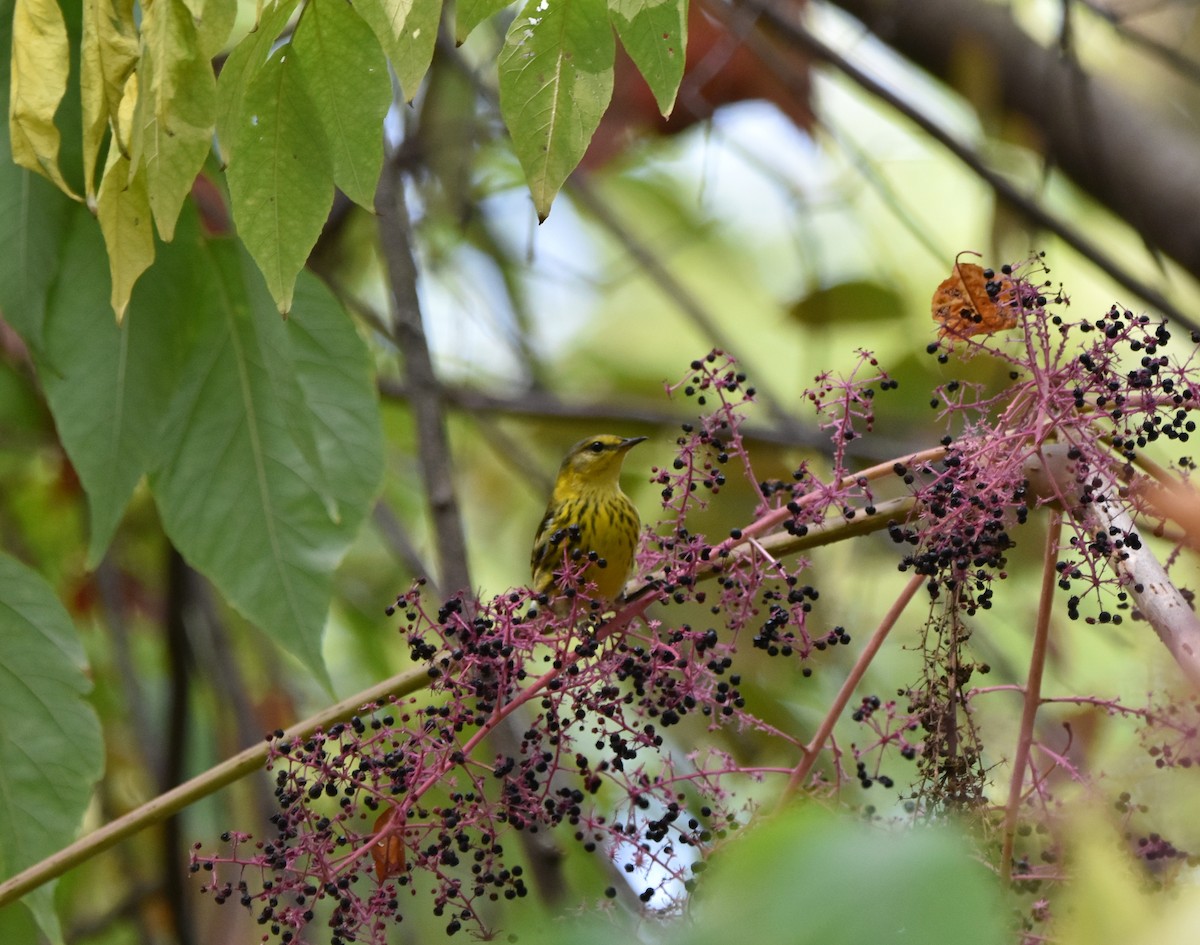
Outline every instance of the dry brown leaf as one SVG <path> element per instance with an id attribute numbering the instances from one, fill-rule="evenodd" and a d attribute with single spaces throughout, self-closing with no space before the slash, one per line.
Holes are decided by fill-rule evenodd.
<path id="1" fill-rule="evenodd" d="M 995 274 L 990 280 L 979 265 L 971 263 L 956 263 L 953 275 L 941 283 L 933 295 L 931 307 L 932 316 L 939 324 L 939 337 L 965 338 L 977 334 L 987 334 L 1015 327 L 1018 321 L 1019 311 L 1015 305 L 1016 291 L 1011 277 Z"/>
<path id="2" fill-rule="evenodd" d="M 405 848 L 401 837 L 394 832 L 389 832 L 373 843 L 370 851 L 375 865 L 377 877 L 381 882 L 404 871 L 406 865 Z M 393 807 L 384 812 L 376 821 L 374 827 L 374 834 L 378 836 L 384 833 L 395 817 L 397 810 Z"/>

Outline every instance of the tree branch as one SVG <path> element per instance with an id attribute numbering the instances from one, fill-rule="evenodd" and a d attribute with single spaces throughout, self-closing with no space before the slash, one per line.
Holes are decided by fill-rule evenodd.
<path id="1" fill-rule="evenodd" d="M 262 741 L 173 789 L 150 800 L 0 884 L 0 907 L 4 906 L 148 827 L 162 821 L 201 799 L 263 767 L 268 756 L 269 742 Z M 314 733 L 354 714 L 368 704 L 380 705 L 390 698 L 409 695 L 427 686 L 430 681 L 428 666 L 419 665 L 331 706 L 292 726 L 283 733 L 282 739 L 289 742 L 302 741 Z"/>
<path id="2" fill-rule="evenodd" d="M 454 487 L 453 470 L 445 424 L 445 405 L 425 336 L 417 290 L 417 269 L 410 236 L 410 225 L 400 168 L 393 159 L 384 164 L 376 199 L 381 251 L 384 258 L 392 301 L 392 335 L 405 365 L 418 440 L 418 453 L 432 517 L 437 548 L 440 592 L 446 595 L 471 589 L 466 543 Z"/>
<path id="3" fill-rule="evenodd" d="M 442 387 L 442 395 L 446 404 L 471 414 L 499 414 L 536 420 L 557 419 L 573 421 L 585 420 L 607 423 L 678 429 L 679 423 L 694 419 L 694 415 L 633 402 L 568 402 L 551 393 L 539 390 L 528 390 L 502 395 L 460 386 Z M 786 430 L 776 426 L 748 425 L 743 429 L 747 439 L 759 443 L 811 449 L 827 455 L 831 448 L 829 433 L 794 421 Z M 912 443 L 925 440 L 925 431 L 914 430 L 910 439 L 873 434 L 871 438 L 860 438 L 847 448 L 848 455 L 870 463 L 881 462 L 913 451 Z M 412 395 L 412 382 L 398 382 L 381 377 L 377 383 L 381 396 L 392 399 L 409 399 Z"/>
<path id="4" fill-rule="evenodd" d="M 1135 276 L 1129 269 L 1070 223 L 1045 208 L 1036 197 L 1025 192 L 989 166 L 973 149 L 902 98 L 891 87 L 867 74 L 788 15 L 790 4 L 779 0 L 737 0 L 738 8 L 727 10 L 716 0 L 709 0 L 710 7 L 731 20 L 750 14 L 759 17 L 770 33 L 837 69 L 865 91 L 887 104 L 948 150 L 1004 200 L 1039 227 L 1052 232 L 1118 283 L 1158 310 L 1185 325 L 1197 328 L 1197 321 L 1185 313 L 1153 285 Z M 936 27 L 946 34 L 950 27 L 969 23 L 971 29 L 985 30 L 973 21 L 975 5 L 967 0 L 924 0 L 920 3 L 903 3 L 903 15 L 897 13 L 887 23 L 906 19 L 919 10 L 921 24 L 934 15 L 932 8 L 939 8 L 944 19 Z M 1127 194 L 1118 205 L 1110 202 L 1100 193 L 1092 193 L 1141 233 L 1148 243 L 1159 246 L 1200 277 L 1200 239 L 1182 257 L 1172 250 L 1173 241 L 1161 239 L 1142 225 L 1144 214 L 1131 214 Z M 1061 74 L 1047 78 L 1037 70 L 1040 61 L 1025 62 L 1030 49 L 1049 59 L 1051 55 L 1008 20 L 1012 46 L 1020 46 L 1023 69 L 1034 71 L 1027 77 L 1039 91 L 1043 82 L 1066 81 Z M 1189 173 L 1164 167 L 1161 172 L 1193 180 L 1197 191 L 1183 205 L 1195 204 L 1200 214 L 1200 164 L 1193 161 Z M 906 36 L 886 32 L 881 38 L 919 65 L 927 65 L 903 40 Z M 1125 135 L 1146 131 L 1144 118 L 1136 126 L 1122 130 L 1095 125 L 1097 134 L 1117 135 L 1111 140 L 1123 140 Z M 996 54 L 1002 60 L 1009 48 L 993 41 L 995 37 L 971 34 L 957 37 L 960 44 L 972 36 L 990 48 L 1001 45 Z M 862 7 L 891 7 L 895 4 L 846 1 L 838 4 L 854 14 Z M 1051 158 L 1063 164 L 1063 168 L 1084 190 L 1091 190 L 1087 181 L 1074 176 L 1072 163 L 1062 161 L 1058 152 L 1051 152 Z M 1088 109 L 1116 107 L 1099 93 L 1093 93 Z M 1121 186 L 1137 191 L 1137 183 L 1122 175 Z M 1200 146 L 1200 138 L 1190 142 L 1189 161 Z M 943 53 L 947 59 L 957 44 L 947 42 Z M 985 4 L 988 14 L 1000 13 L 999 8 Z M 1049 135 L 1056 131 L 1039 124 L 1039 128 Z M 1082 106 L 1076 96 L 1072 107 L 1077 110 Z M 963 6 L 974 8 L 970 15 L 964 15 Z M 1003 33 L 1005 23 L 992 24 Z M 1138 176 L 1148 173 L 1144 168 L 1136 168 Z M 950 66 L 948 61 L 942 64 L 948 74 Z M 1185 227 L 1190 235 L 1198 228 Z M 1005 68 L 1002 83 L 1010 70 Z"/>
<path id="5" fill-rule="evenodd" d="M 949 84 L 955 59 L 965 47 L 989 51 L 1003 105 L 1028 119 L 1044 137 L 1046 157 L 1080 187 L 1135 229 L 1148 245 L 1162 250 L 1195 277 L 1200 275 L 1200 136 L 1147 102 L 1132 100 L 1103 78 L 1082 72 L 1072 58 L 1038 44 L 1016 24 L 1007 6 L 970 0 L 922 0 L 918 3 L 889 0 L 833 0 L 899 53 Z M 1133 288 L 1149 303 L 1161 308 L 1160 303 Z"/>

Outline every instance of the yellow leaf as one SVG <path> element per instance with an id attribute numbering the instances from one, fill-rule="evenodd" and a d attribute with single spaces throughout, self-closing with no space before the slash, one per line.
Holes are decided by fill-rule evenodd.
<path id="1" fill-rule="evenodd" d="M 80 199 L 62 177 L 58 162 L 61 135 L 54 123 L 54 115 L 66 90 L 69 70 L 68 38 L 63 16 L 55 0 L 15 0 L 13 19 L 10 108 L 9 121 L 13 159 L 19 165 L 44 175 L 74 199 Z"/>
<path id="2" fill-rule="evenodd" d="M 130 173 L 130 161 L 115 145 L 110 145 L 108 159 L 98 195 L 97 214 L 108 252 L 111 276 L 111 303 L 118 322 L 123 318 L 135 283 L 152 262 L 155 254 L 150 203 L 144 167 Z"/>
<path id="3" fill-rule="evenodd" d="M 143 8 L 141 66 L 134 129 L 130 152 L 134 171 L 144 168 L 151 205 L 160 236 L 168 242 L 173 236 L 177 217 L 211 146 L 216 111 L 216 82 L 210 60 L 201 53 L 193 15 L 183 0 L 156 0 Z"/>
<path id="4" fill-rule="evenodd" d="M 83 26 L 81 56 L 81 90 L 83 114 L 83 154 L 85 189 L 90 204 L 94 195 L 94 172 L 105 132 L 111 122 L 122 149 L 127 149 L 128 131 L 122 133 L 119 121 L 119 111 L 125 87 L 138 61 L 138 39 L 133 17 L 132 0 L 83 0 Z"/>
<path id="5" fill-rule="evenodd" d="M 83 167 L 85 193 L 89 207 L 94 208 L 94 172 L 104 134 L 108 126 L 108 116 L 101 73 L 98 28 L 99 8 L 103 0 L 83 0 L 83 28 L 81 44 L 81 80 Z"/>
<path id="6" fill-rule="evenodd" d="M 139 82 L 138 75 L 135 71 L 129 78 L 122 92 L 122 96 L 118 107 L 114 124 L 116 135 L 121 152 L 129 155 L 131 146 L 132 132 L 135 112 L 139 97 Z"/>

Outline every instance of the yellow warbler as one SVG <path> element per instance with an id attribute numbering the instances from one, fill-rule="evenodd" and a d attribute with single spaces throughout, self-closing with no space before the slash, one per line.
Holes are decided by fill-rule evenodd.
<path id="1" fill-rule="evenodd" d="M 614 435 L 602 434 L 586 438 L 573 445 L 561 464 L 550 500 L 535 539 L 531 557 L 532 585 L 536 592 L 553 596 L 556 592 L 556 571 L 561 573 L 565 554 L 574 561 L 586 558 L 591 560 L 584 573 L 584 581 L 595 583 L 594 599 L 611 602 L 619 595 L 631 571 L 640 529 L 640 521 L 636 508 L 619 487 L 619 476 L 626 453 L 647 437 L 622 438 Z"/>

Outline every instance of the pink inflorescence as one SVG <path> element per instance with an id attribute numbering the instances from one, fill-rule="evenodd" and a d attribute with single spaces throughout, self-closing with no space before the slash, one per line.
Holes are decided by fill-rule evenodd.
<path id="1" fill-rule="evenodd" d="M 693 718 L 709 729 L 755 729 L 796 750 L 799 741 L 765 723 L 749 709 L 736 663 L 743 631 L 749 629 L 752 648 L 805 664 L 812 655 L 851 640 L 843 628 L 811 638 L 805 624 L 819 593 L 799 580 L 805 561 L 785 563 L 759 551 L 753 536 L 771 530 L 801 533 L 831 502 L 843 511 L 867 493 L 853 480 L 840 490 L 821 486 L 802 466 L 791 483 L 757 481 L 740 425 L 755 395 L 729 358 L 716 351 L 695 364 L 677 389 L 704 409 L 695 422 L 685 425 L 671 471 L 654 471 L 663 489 L 664 519 L 644 541 L 638 564 L 645 587 L 607 623 L 599 623 L 585 583 L 571 589 L 567 611 L 542 606 L 523 588 L 484 602 L 457 597 L 432 610 L 416 586 L 393 606 L 413 659 L 430 667 L 426 693 L 382 706 L 365 706 L 358 717 L 299 742 L 272 741 L 270 764 L 278 807 L 269 840 L 230 833 L 222 854 L 193 853 L 193 869 L 208 876 L 203 888 L 220 901 L 240 901 L 278 941 L 297 943 L 324 926 L 329 942 L 382 942 L 416 898 L 424 898 L 452 933 L 462 929 L 489 936 L 483 905 L 525 896 L 530 889 L 517 834 L 561 827 L 585 849 L 611 857 L 649 910 L 671 910 L 691 887 L 706 850 L 747 818 L 735 783 L 763 775 L 716 748 L 673 754 L 670 731 Z M 756 499 L 756 521 L 714 544 L 695 526 L 709 498 L 729 486 L 730 469 Z M 652 601 L 662 615 L 687 602 L 712 617 L 707 625 L 644 615 Z M 866 382 L 854 382 L 853 413 L 833 434 L 848 443 L 847 430 L 867 417 Z M 510 734 L 498 743 L 483 739 L 502 727 Z M 715 571 L 716 590 L 704 589 Z"/>
<path id="2" fill-rule="evenodd" d="M 1158 442 L 1187 443 L 1196 426 L 1190 415 L 1197 393 L 1192 351 L 1184 361 L 1174 361 L 1165 354 L 1172 335 L 1164 322 L 1114 306 L 1098 319 L 1068 319 L 1064 313 L 1070 301 L 1043 276 L 1048 272 L 1036 258 L 1019 267 L 1004 266 L 998 275 L 987 269 L 985 275 L 1013 285 L 1020 318 L 1013 332 L 958 340 L 954 346 L 970 355 L 987 355 L 1009 366 L 1008 382 L 998 391 L 954 380 L 939 386 L 931 403 L 949 426 L 942 459 L 895 467 L 926 513 L 921 520 L 895 524 L 891 531 L 894 541 L 914 546 L 901 565 L 930 576 L 930 592 L 950 591 L 968 615 L 990 606 L 993 581 L 1006 575 L 1007 552 L 1015 545 L 1015 529 L 1027 521 L 1031 510 L 1047 504 L 1073 511 L 1102 501 L 1125 500 L 1124 487 L 1138 474 L 1133 464 L 1148 445 Z M 1065 591 L 1081 582 L 1081 593 L 1066 598 L 1068 616 L 1077 620 L 1084 594 L 1100 600 L 1103 587 L 1112 590 L 1120 610 L 1130 609 L 1110 560 L 1125 547 L 1141 545 L 1135 529 L 1094 529 L 1095 519 L 1085 514 L 1068 515 L 1070 553 L 1059 560 L 1060 585 Z M 1121 615 L 1103 606 L 1094 621 L 1120 623 Z M 929 345 L 942 364 L 949 360 L 947 342 Z M 1182 454 L 1176 467 L 1187 472 L 1192 459 Z M 1058 475 L 1039 476 L 1039 471 L 1057 469 Z"/>
<path id="3" fill-rule="evenodd" d="M 648 911 L 669 911 L 685 898 L 711 847 L 747 819 L 750 807 L 736 793 L 746 780 L 791 773 L 794 760 L 811 754 L 804 735 L 775 729 L 756 709 L 742 664 L 767 657 L 809 677 L 818 658 L 859 634 L 813 621 L 820 596 L 796 547 L 821 529 L 880 516 L 884 494 L 912 509 L 879 524 L 904 550 L 898 567 L 922 575 L 930 601 L 923 681 L 900 691 L 901 701 L 866 696 L 849 713 L 862 736 L 845 752 L 834 743 L 831 762 L 811 783 L 894 787 L 890 760 L 916 761 L 925 780 L 913 804 L 981 803 L 986 765 L 971 727 L 969 678 L 989 668 L 964 658 L 965 620 L 989 609 L 1022 527 L 1040 505 L 1075 511 L 1119 499 L 1142 449 L 1154 441 L 1186 442 L 1195 428 L 1187 414 L 1196 393 L 1190 360 L 1177 365 L 1162 354 L 1171 337 L 1163 325 L 1116 307 L 1095 321 L 1065 319 L 1066 297 L 1050 288 L 1037 262 L 1002 270 L 1019 317 L 1010 332 L 955 340 L 955 350 L 992 357 L 1007 368 L 1008 380 L 994 389 L 947 380 L 931 401 L 950 430 L 940 443 L 863 471 L 859 442 L 875 429 L 878 398 L 898 385 L 865 350 L 847 376 L 821 374 L 803 401 L 830 442 L 823 468 L 801 463 L 784 479 L 758 479 L 745 423 L 757 396 L 732 358 L 717 350 L 698 360 L 668 392 L 702 408 L 677 436 L 674 461 L 651 474 L 663 498 L 659 520 L 643 535 L 634 584 L 624 602 L 592 601 L 583 561 L 561 601 L 550 608 L 524 588 L 484 601 L 459 596 L 438 605 L 416 586 L 391 607 L 414 662 L 428 667 L 429 683 L 421 695 L 364 707 L 358 717 L 300 741 L 273 740 L 270 761 L 277 805 L 268 838 L 229 832 L 222 853 L 192 853 L 207 893 L 248 907 L 270 936 L 290 945 L 323 928 L 330 943 L 383 942 L 415 901 L 444 918 L 446 931 L 491 935 L 489 903 L 523 898 L 533 885 L 520 835 L 550 830 L 612 860 Z M 1099 606 L 1097 622 L 1117 624 L 1132 608 L 1111 563 L 1140 541 L 1135 528 L 1100 529 L 1082 512 L 1072 515 L 1056 573 L 1068 617 L 1079 618 L 1090 594 Z M 707 732 L 735 740 L 747 730 L 769 738 L 789 760 L 782 768 L 752 767 L 719 748 L 686 749 Z M 711 502 L 735 491 L 750 520 L 713 535 Z M 935 343 L 930 351 L 947 364 L 950 349 Z M 1038 482 L 1033 470 L 1059 469 Z"/>

